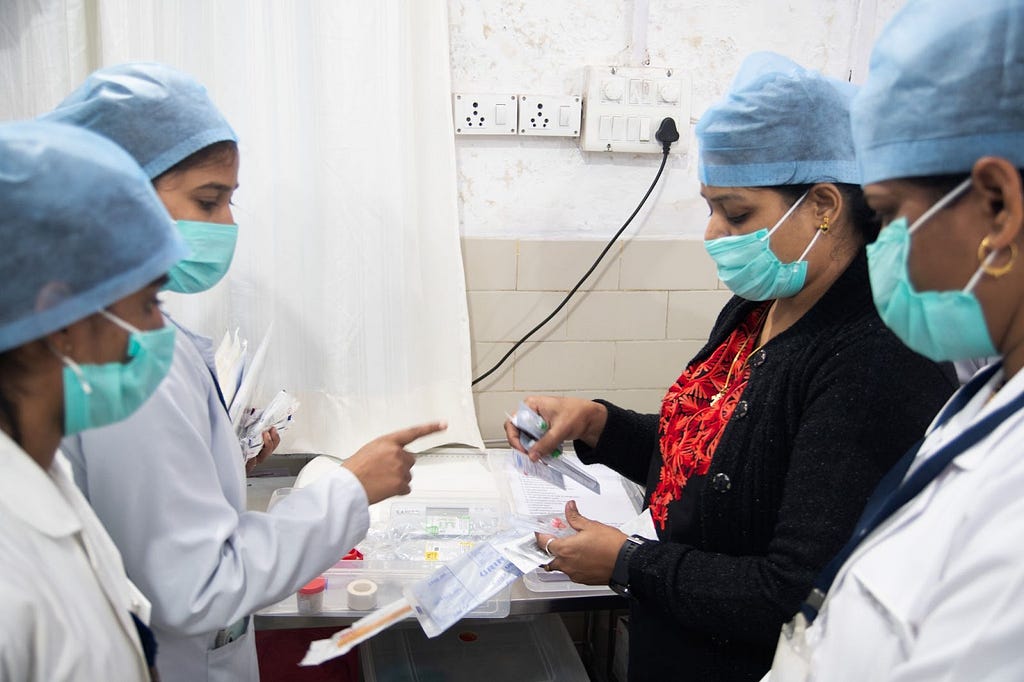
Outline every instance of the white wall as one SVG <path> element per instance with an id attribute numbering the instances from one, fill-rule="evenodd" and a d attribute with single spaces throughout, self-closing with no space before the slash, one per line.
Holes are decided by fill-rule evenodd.
<path id="1" fill-rule="evenodd" d="M 581 152 L 575 140 L 506 137 L 487 138 L 456 137 L 461 229 L 464 237 L 501 237 L 563 239 L 596 239 L 609 237 L 636 205 L 653 177 L 659 158 L 648 156 Z M 650 0 L 647 44 L 652 65 L 688 69 L 692 77 L 692 120 L 725 91 L 744 55 L 757 50 L 774 50 L 835 77 L 860 79 L 873 38 L 903 0 Z M 450 0 L 452 91 L 580 95 L 584 84 L 584 66 L 629 63 L 635 0 Z M 707 210 L 698 196 L 694 156 L 673 156 L 651 210 L 626 233 L 646 237 L 700 237 Z M 682 133 L 691 137 L 690 150 L 695 150 L 691 126 Z"/>
<path id="2" fill-rule="evenodd" d="M 700 242 L 708 210 L 698 195 L 694 155 L 673 156 L 659 193 L 652 195 L 649 206 L 570 305 L 496 373 L 473 388 L 483 437 L 501 441 L 503 416 L 524 396 L 535 393 L 599 397 L 641 412 L 656 412 L 666 389 L 701 345 L 729 293 L 718 283 L 714 267 Z M 638 202 L 655 174 L 658 157 L 580 152 L 576 140 L 508 137 L 455 137 L 460 213 L 472 340 L 474 377 L 487 369 L 559 301 Z M 874 37 L 904 0 L 649 0 L 647 43 L 652 65 L 689 70 L 692 80 L 692 121 L 725 91 L 744 56 L 755 50 L 775 50 L 830 75 L 862 83 Z M 453 91 L 569 95 L 582 94 L 585 66 L 630 64 L 634 8 L 645 0 L 449 0 Z M 681 129 L 695 152 L 691 124 Z"/>

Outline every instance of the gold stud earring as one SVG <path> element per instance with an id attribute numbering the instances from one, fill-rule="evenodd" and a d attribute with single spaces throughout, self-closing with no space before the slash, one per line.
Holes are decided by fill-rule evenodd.
<path id="1" fill-rule="evenodd" d="M 1014 265 L 1018 252 L 1018 248 L 1016 244 L 1011 242 L 1008 248 L 1010 252 L 1009 259 L 1004 265 L 996 266 L 989 264 L 983 266 L 983 271 L 994 278 L 999 278 L 1005 275 L 1011 271 Z M 989 237 L 985 237 L 979 246 L 977 254 L 979 262 L 984 262 L 991 250 Z"/>
<path id="2" fill-rule="evenodd" d="M 825 234 L 830 228 L 830 218 L 826 215 L 823 220 L 818 229 Z"/>

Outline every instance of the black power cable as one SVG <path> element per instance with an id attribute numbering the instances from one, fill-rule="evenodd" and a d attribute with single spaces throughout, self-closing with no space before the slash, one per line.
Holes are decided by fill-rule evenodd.
<path id="1" fill-rule="evenodd" d="M 677 141 L 680 137 L 673 118 L 664 118 L 661 123 L 654 137 L 662 144 L 663 154 L 659 168 L 650 186 L 636 208 L 607 244 L 597 258 L 586 272 L 553 311 L 515 343 L 511 349 L 494 365 L 488 370 L 473 380 L 471 385 L 475 385 L 485 379 L 501 367 L 504 363 L 520 346 L 558 314 L 587 279 L 595 270 L 612 246 L 637 215 L 659 181 L 667 161 L 671 144 Z"/>

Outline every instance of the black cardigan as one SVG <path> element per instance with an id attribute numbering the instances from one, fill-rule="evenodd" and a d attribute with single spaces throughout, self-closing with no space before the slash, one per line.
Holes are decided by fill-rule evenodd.
<path id="1" fill-rule="evenodd" d="M 871 491 L 887 469 L 924 433 L 927 425 L 957 385 L 952 371 L 908 350 L 882 323 L 872 302 L 863 250 L 823 297 L 800 320 L 751 356 L 749 381 L 722 435 L 707 476 L 690 479 L 679 500 L 669 504 L 666 531 L 659 530 L 660 541 L 639 546 L 628 563 L 631 598 L 629 680 L 757 680 L 769 669 L 781 625 L 791 617 L 808 594 L 814 577 L 847 539 Z M 648 498 L 657 485 L 662 461 L 658 440 L 658 415 L 645 415 L 608 405 L 608 422 L 594 449 L 577 440 L 575 447 L 583 462 L 603 462 L 637 483 L 646 483 Z M 757 304 L 734 297 L 720 314 L 708 342 L 690 363 L 703 361 Z"/>

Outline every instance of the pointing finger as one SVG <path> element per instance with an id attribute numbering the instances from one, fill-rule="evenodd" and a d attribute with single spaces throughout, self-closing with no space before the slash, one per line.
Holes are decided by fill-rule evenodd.
<path id="1" fill-rule="evenodd" d="M 436 432 L 446 430 L 448 425 L 446 421 L 438 421 L 411 427 L 394 432 L 384 437 L 396 442 L 403 447 L 420 438 Z"/>

